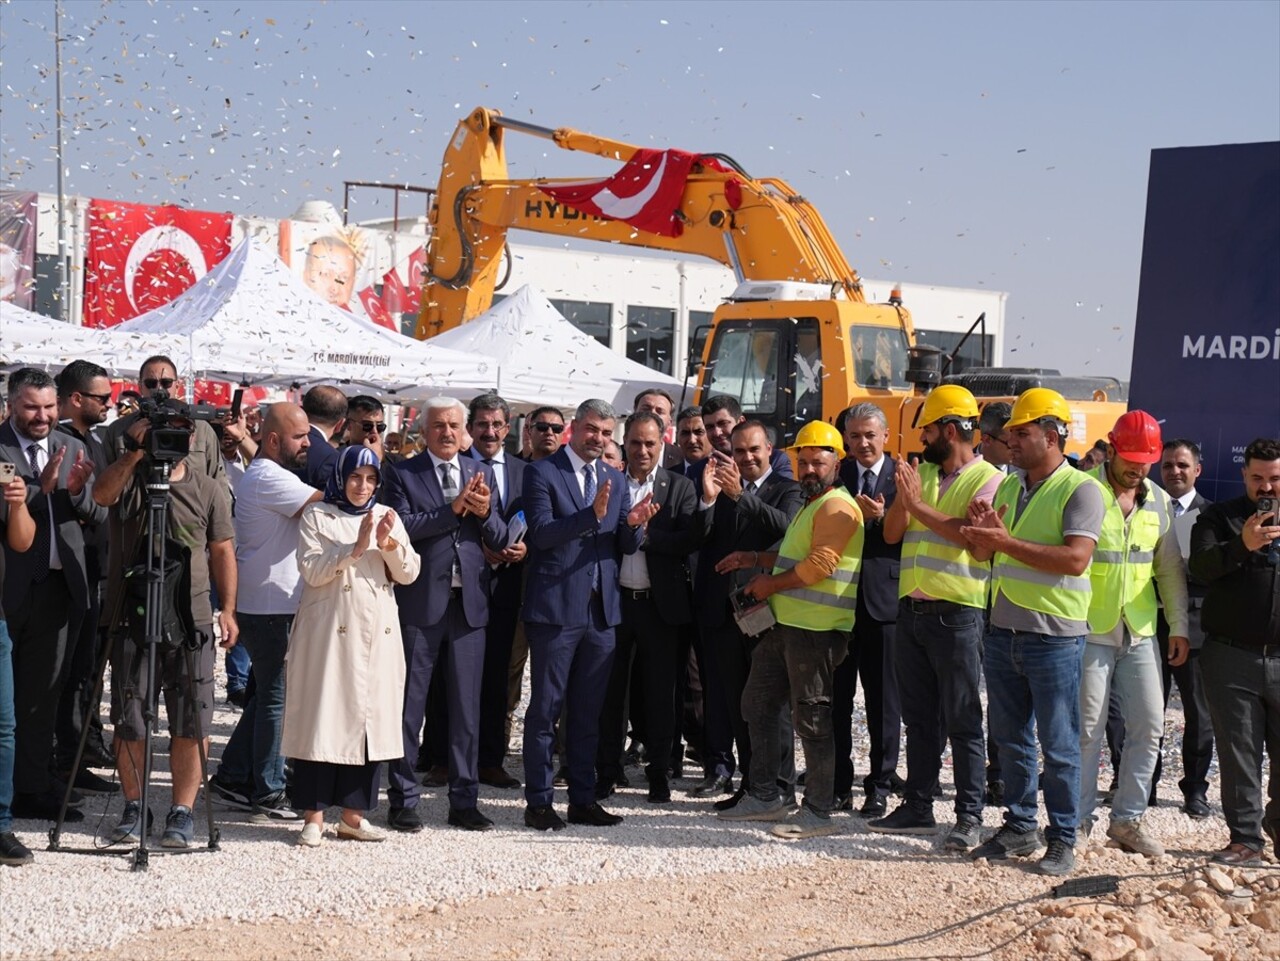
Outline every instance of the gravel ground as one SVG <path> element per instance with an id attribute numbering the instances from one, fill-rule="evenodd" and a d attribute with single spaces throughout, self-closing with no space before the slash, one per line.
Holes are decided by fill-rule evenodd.
<path id="1" fill-rule="evenodd" d="M 641 789 L 623 790 L 606 805 L 627 818 L 620 827 L 539 834 L 522 827 L 523 794 L 482 788 L 481 806 L 498 824 L 483 835 L 448 829 L 445 790 L 424 793 L 426 831 L 376 844 L 341 843 L 329 836 L 318 850 L 295 847 L 296 826 L 250 824 L 245 814 L 214 808 L 222 835 L 222 850 L 152 858 L 149 872 L 133 873 L 126 859 L 46 852 L 45 824 L 18 821 L 16 830 L 38 855 L 33 866 L 0 872 L 0 957 L 207 958 L 688 957 L 934 957 L 949 956 L 1108 958 L 1280 958 L 1280 872 L 1273 866 L 1249 872 L 1204 870 L 1204 853 L 1222 847 L 1227 837 L 1215 798 L 1213 818 L 1195 823 L 1166 801 L 1145 820 L 1171 852 L 1152 861 L 1103 847 L 1103 830 L 1079 850 L 1078 876 L 1156 874 L 1123 882 L 1120 893 L 1104 899 L 1049 900 L 1050 883 L 1021 864 L 977 865 L 941 852 L 941 838 L 904 838 L 870 834 L 859 818 L 838 814 L 842 835 L 800 842 L 776 841 L 754 826 L 716 822 L 709 804 L 676 793 L 672 806 L 649 806 Z M 86 821 L 66 828 L 63 845 L 87 849 L 116 822 L 122 802 L 86 801 Z M 1168 718 L 1165 765 L 1166 796 L 1178 779 L 1181 717 L 1175 696 Z M 152 807 L 159 816 L 168 808 L 167 758 L 160 754 Z M 219 704 L 213 732 L 217 757 L 237 715 Z M 855 731 L 855 762 L 865 768 L 865 729 Z M 940 825 L 951 820 L 949 796 L 934 805 Z M 957 924 L 937 937 L 888 945 Z M 1002 812 L 991 810 L 984 820 L 989 829 L 999 826 Z M 518 757 L 507 765 L 519 777 Z"/>

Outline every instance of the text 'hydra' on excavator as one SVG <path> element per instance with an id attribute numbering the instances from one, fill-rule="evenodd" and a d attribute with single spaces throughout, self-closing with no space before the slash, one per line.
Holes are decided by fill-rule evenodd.
<path id="1" fill-rule="evenodd" d="M 426 281 L 416 336 L 426 338 L 466 322 L 490 308 L 510 229 L 702 256 L 732 268 L 739 284 L 715 313 L 699 372 L 696 402 L 719 393 L 738 397 L 745 415 L 768 424 L 784 446 L 809 419 L 833 421 L 842 409 L 865 400 L 877 404 L 888 416 L 890 449 L 906 453 L 922 448 L 915 422 L 926 394 L 941 381 L 940 350 L 916 343 L 912 318 L 895 291 L 888 304 L 867 304 L 860 280 L 817 210 L 783 180 L 753 177 L 727 155 L 645 148 L 564 128 L 547 129 L 479 107 L 460 122 L 446 150 L 432 210 Z M 1031 386 L 1053 386 L 1070 399 L 1073 417 L 1067 450 L 1083 451 L 1106 434 L 1125 405 L 1107 400 L 1118 384 L 1110 379 L 1061 378 L 1056 371 L 983 368 L 947 379 L 965 383 L 983 403 L 1012 397 Z M 621 170 L 602 180 L 509 178 L 505 147 L 507 131 L 548 139 L 563 149 L 594 154 L 622 164 Z"/>

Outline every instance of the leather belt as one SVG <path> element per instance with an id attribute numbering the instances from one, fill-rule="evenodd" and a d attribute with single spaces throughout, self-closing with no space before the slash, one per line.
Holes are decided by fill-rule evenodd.
<path id="1" fill-rule="evenodd" d="M 461 599 L 463 595 L 462 588 L 460 587 L 450 587 L 450 597 L 454 599 Z"/>
<path id="2" fill-rule="evenodd" d="M 634 601 L 638 600 L 649 599 L 652 594 L 651 589 L 639 589 L 621 588 L 622 596 Z"/>
<path id="3" fill-rule="evenodd" d="M 937 600 L 926 601 L 914 598 L 907 597 L 902 599 L 901 603 L 909 608 L 914 614 L 932 614 L 936 615 L 956 613 L 960 613 L 972 609 L 960 604 L 953 602 Z"/>
<path id="4" fill-rule="evenodd" d="M 1211 641 L 1222 645 L 1254 654 L 1264 658 L 1280 658 L 1280 644 L 1259 645 L 1244 643 L 1222 635 L 1208 635 L 1205 641 Z"/>

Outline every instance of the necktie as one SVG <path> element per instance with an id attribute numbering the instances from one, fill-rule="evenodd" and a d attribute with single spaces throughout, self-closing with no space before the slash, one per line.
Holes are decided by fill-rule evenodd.
<path id="1" fill-rule="evenodd" d="M 453 466 L 448 463 L 443 463 L 437 466 L 441 476 L 441 487 L 446 501 L 451 502 L 458 496 L 459 490 L 453 479 Z M 457 535 L 455 531 L 453 547 L 454 547 L 454 555 L 452 575 L 452 586 L 461 586 L 461 577 L 460 564 L 457 554 Z"/>
<path id="2" fill-rule="evenodd" d="M 584 485 L 584 500 L 588 507 L 592 506 L 596 493 L 596 482 L 595 473 L 591 465 L 584 465 L 583 469 Z M 592 565 L 592 591 L 599 591 L 600 581 L 598 561 Z"/>
<path id="3" fill-rule="evenodd" d="M 862 483 L 860 493 L 868 498 L 872 498 L 874 494 L 875 474 L 870 470 L 865 470 L 863 473 Z"/>
<path id="4" fill-rule="evenodd" d="M 748 482 L 744 488 L 744 493 L 751 494 L 755 494 L 758 488 L 756 482 L 752 481 Z"/>
<path id="5" fill-rule="evenodd" d="M 1179 517 L 1183 515 L 1186 509 L 1180 501 L 1174 499 L 1173 504 L 1173 511 L 1174 517 Z"/>
<path id="6" fill-rule="evenodd" d="M 501 514 L 503 507 L 502 503 L 501 484 L 498 478 L 498 473 L 495 468 L 494 473 L 495 482 L 491 494 L 495 508 Z M 494 467 L 494 462 L 493 458 L 485 458 L 481 461 L 492 468 Z"/>
<path id="7" fill-rule="evenodd" d="M 47 495 L 42 494 L 36 499 L 37 504 L 44 503 L 44 521 L 39 518 L 39 510 L 31 512 L 37 521 L 37 527 L 34 541 L 28 555 L 31 559 L 32 579 L 35 583 L 43 582 L 48 576 L 50 568 L 50 554 L 52 526 L 51 504 Z M 30 463 L 37 485 L 41 478 L 41 467 L 39 461 L 40 447 L 36 444 L 31 444 L 27 449 Z"/>

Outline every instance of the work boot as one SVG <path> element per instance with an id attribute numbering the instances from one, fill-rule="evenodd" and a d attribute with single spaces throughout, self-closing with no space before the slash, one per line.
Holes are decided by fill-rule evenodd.
<path id="1" fill-rule="evenodd" d="M 1111 819 L 1106 833 L 1110 841 L 1109 846 L 1114 846 L 1126 851 L 1152 857 L 1162 856 L 1165 852 L 1163 845 L 1142 829 L 1141 819 L 1127 820 Z"/>

